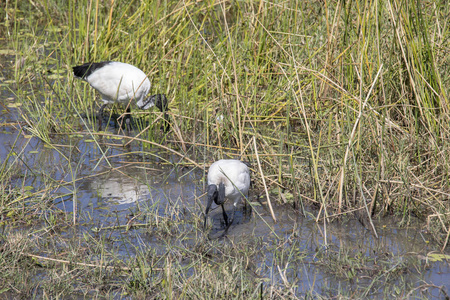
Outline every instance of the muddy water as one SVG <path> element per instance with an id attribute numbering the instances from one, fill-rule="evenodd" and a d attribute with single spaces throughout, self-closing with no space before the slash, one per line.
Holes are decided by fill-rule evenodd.
<path id="1" fill-rule="evenodd" d="M 102 159 L 102 153 L 88 137 L 53 136 L 52 140 L 56 144 L 70 146 L 59 148 L 59 152 L 47 147 L 39 140 L 30 136 L 15 108 L 3 108 L 0 117 L 0 160 L 4 161 L 12 149 L 27 163 L 22 165 L 26 183 L 19 177 L 14 184 L 28 186 L 34 191 L 45 189 L 48 178 L 60 182 L 70 182 L 74 179 L 78 180 L 75 185 L 71 184 L 53 190 L 57 207 L 69 213 L 73 212 L 73 194 L 77 199 L 77 217 L 79 226 L 89 231 L 107 230 L 113 226 L 121 226 L 127 224 L 153 224 L 158 217 L 179 220 L 183 218 L 197 218 L 202 222 L 204 179 L 204 170 L 176 166 L 165 161 L 176 163 L 180 158 L 157 149 L 145 150 L 153 155 L 142 155 L 140 143 L 133 143 L 129 148 L 109 146 L 102 147 L 109 160 Z M 367 276 L 354 281 L 343 276 L 336 276 L 330 267 L 333 263 L 333 252 L 339 260 L 339 248 L 348 249 L 349 269 L 343 271 L 351 273 L 351 257 L 361 256 L 371 261 L 374 271 L 379 265 L 378 260 L 389 263 L 386 268 L 401 268 L 407 260 L 415 260 L 421 266 L 420 271 L 412 270 L 402 277 L 413 286 L 431 285 L 441 286 L 450 291 L 450 268 L 447 262 L 433 262 L 427 259 L 430 253 L 439 250 L 418 227 L 401 228 L 392 225 L 398 220 L 386 219 L 375 221 L 379 237 L 375 238 L 372 232 L 355 220 L 325 224 L 321 222 L 317 223 L 310 217 L 302 216 L 291 208 L 284 206 L 274 206 L 275 214 L 279 221 L 274 225 L 266 206 L 260 204 L 253 195 L 254 208 L 251 214 L 243 214 L 242 209 L 236 213 L 235 225 L 231 227 L 228 237 L 232 242 L 244 241 L 250 237 L 262 243 L 263 251 L 256 261 L 252 261 L 249 268 L 255 275 L 270 279 L 270 285 L 291 283 L 299 295 L 309 291 L 324 294 L 342 290 L 350 292 L 365 284 L 369 285 L 373 280 L 370 270 L 362 270 Z M 131 254 L 140 243 L 156 249 L 165 247 L 147 231 L 149 226 L 145 229 L 128 230 L 129 242 L 116 246 L 124 257 Z M 210 212 L 209 221 L 212 235 L 219 233 L 223 226 L 220 207 Z M 5 107 L 14 102 L 14 96 L 3 88 L 1 101 Z M 151 220 L 132 221 L 141 212 L 154 216 Z M 374 288 L 380 293 L 371 297 L 382 296 L 384 287 L 380 284 Z M 384 280 L 386 284 L 400 284 L 395 277 Z M 437 288 L 429 291 L 430 296 L 442 297 Z M 109 230 L 109 238 L 124 232 Z M 71 171 L 64 157 L 70 157 Z M 35 171 L 36 175 L 30 176 L 31 169 Z M 280 257 L 280 248 L 282 253 L 287 257 Z M 110 132 L 115 133 L 117 129 L 112 128 Z M 104 141 L 106 145 L 114 141 Z M 312 216 L 317 212 L 310 211 Z"/>

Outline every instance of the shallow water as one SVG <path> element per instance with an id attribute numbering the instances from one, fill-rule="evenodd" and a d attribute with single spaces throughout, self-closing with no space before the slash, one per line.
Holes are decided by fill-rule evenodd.
<path id="1" fill-rule="evenodd" d="M 204 188 L 204 170 L 178 165 L 179 157 L 156 148 L 144 151 L 150 154 L 143 154 L 140 143 L 132 143 L 130 147 L 110 146 L 118 140 L 103 139 L 102 148 L 109 160 L 102 159 L 103 155 L 89 135 L 73 137 L 53 135 L 52 141 L 60 146 L 57 151 L 44 145 L 42 141 L 30 135 L 17 110 L 9 106 L 15 102 L 14 95 L 5 88 L 7 84 L 2 84 L 1 103 L 4 107 L 0 116 L 0 161 L 4 161 L 13 148 L 16 154 L 11 159 L 21 158 L 23 163 L 19 164 L 25 177 L 13 178 L 12 185 L 29 187 L 34 192 L 46 189 L 50 180 L 68 183 L 65 187 L 58 187 L 50 191 L 55 197 L 57 208 L 69 213 L 73 212 L 73 194 L 77 199 L 77 218 L 79 231 L 65 231 L 60 234 L 68 235 L 89 232 L 104 233 L 117 242 L 112 245 L 124 259 L 129 256 L 139 247 L 149 247 L 163 252 L 165 245 L 148 229 L 153 225 L 129 230 L 110 230 L 112 226 L 133 225 L 158 222 L 158 217 L 176 220 L 198 218 L 199 222 L 203 221 L 204 200 L 202 196 Z M 262 246 L 258 261 L 251 262 L 249 269 L 257 276 L 269 278 L 272 285 L 291 283 L 296 294 L 301 295 L 307 292 L 332 295 L 341 290 L 351 292 L 371 283 L 370 270 L 358 270 L 366 275 L 354 280 L 334 275 L 323 262 L 339 254 L 339 248 L 352 249 L 347 253 L 349 261 L 356 256 L 366 257 L 376 269 L 378 261 L 389 262 L 389 267 L 395 268 L 400 267 L 408 260 L 417 260 L 418 270 L 411 270 L 402 276 L 413 286 L 434 285 L 450 290 L 450 268 L 448 262 L 433 262 L 427 259 L 432 252 L 439 252 L 439 247 L 431 242 L 429 237 L 422 233 L 419 226 L 400 227 L 393 225 L 398 221 L 390 218 L 375 221 L 378 238 L 356 220 L 330 223 L 316 222 L 287 206 L 274 206 L 278 221 L 275 225 L 266 206 L 259 203 L 256 198 L 257 191 L 252 191 L 253 212 L 249 215 L 244 215 L 241 207 L 237 212 L 234 225 L 230 228 L 227 240 L 235 242 L 257 239 Z M 210 235 L 220 234 L 223 224 L 221 209 L 217 208 L 209 214 L 208 223 L 211 227 Z M 396 278 L 380 279 L 375 287 L 376 293 L 367 296 L 377 298 L 383 295 L 383 284 L 399 284 Z M 155 218 L 146 220 L 133 218 L 143 212 Z M 442 297 L 437 288 L 429 288 L 430 296 Z M 128 235 L 126 241 L 118 238 L 124 234 Z M 115 134 L 118 128 L 110 128 L 110 132 Z M 287 257 L 280 257 L 280 248 Z M 310 210 L 311 215 L 318 213 Z M 78 179 L 74 185 L 72 179 Z M 70 164 L 65 158 L 70 157 Z M 188 223 L 182 226 L 192 226 Z"/>

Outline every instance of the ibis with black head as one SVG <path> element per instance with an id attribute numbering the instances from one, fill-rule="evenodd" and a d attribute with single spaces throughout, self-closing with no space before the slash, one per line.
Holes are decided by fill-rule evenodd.
<path id="1" fill-rule="evenodd" d="M 147 97 L 151 87 L 150 81 L 145 73 L 135 66 L 125 63 L 113 61 L 97 62 L 87 63 L 73 67 L 74 76 L 87 82 L 96 90 L 100 93 L 103 103 L 99 111 L 99 115 L 103 116 L 103 111 L 107 104 L 118 102 L 127 105 L 127 114 L 131 111 L 128 102 L 132 99 L 136 100 L 136 105 L 141 109 L 148 109 L 155 105 L 161 112 L 166 113 L 168 106 L 167 97 L 163 94 L 158 94 Z M 167 115 L 165 114 L 165 121 L 167 121 Z M 127 117 L 127 123 L 130 121 Z"/>
<path id="2" fill-rule="evenodd" d="M 233 222 L 234 217 L 237 206 L 242 197 L 247 198 L 250 185 L 250 171 L 248 165 L 239 160 L 229 159 L 223 159 L 215 162 L 211 165 L 208 171 L 207 180 L 208 184 L 207 189 L 207 200 L 204 223 L 204 228 L 206 227 L 207 217 L 213 201 L 222 207 L 223 216 L 226 227 L 222 236 L 225 235 Z M 226 200 L 233 202 L 233 208 L 231 217 L 229 218 L 225 210 L 224 204 Z"/>

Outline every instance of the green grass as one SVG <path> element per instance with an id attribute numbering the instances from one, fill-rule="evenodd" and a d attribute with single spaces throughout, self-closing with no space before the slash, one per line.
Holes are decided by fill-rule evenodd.
<path id="1" fill-rule="evenodd" d="M 450 219 L 449 152 L 450 119 L 449 110 L 449 7 L 446 1 L 368 1 L 352 2 L 304 1 L 271 2 L 265 1 L 59 1 L 29 2 L 14 0 L 0 4 L 0 15 L 6 17 L 0 25 L 1 46 L 14 62 L 0 74 L 7 79 L 2 88 L 13 94 L 27 134 L 38 138 L 58 155 L 67 176 L 63 184 L 31 167 L 26 174 L 16 174 L 18 165 L 27 169 L 19 154 L 12 152 L 0 165 L 1 213 L 8 217 L 7 225 L 15 227 L 20 222 L 36 226 L 33 216 L 63 215 L 64 227 L 77 223 L 77 213 L 66 215 L 50 205 L 56 196 L 46 192 L 63 185 L 68 189 L 65 197 L 76 199 L 76 182 L 82 177 L 73 136 L 92 139 L 111 167 L 115 168 L 101 140 L 111 138 L 115 144 L 141 145 L 140 153 L 151 153 L 154 148 L 166 150 L 179 159 L 178 165 L 203 167 L 218 158 L 241 157 L 254 163 L 254 190 L 265 196 L 265 190 L 271 191 L 271 202 L 288 203 L 304 214 L 306 205 L 316 207 L 314 218 L 319 222 L 357 217 L 376 233 L 371 221 L 387 215 L 398 215 L 401 224 L 406 225 L 417 216 L 442 250 L 448 248 Z M 261 281 L 249 276 L 239 254 L 230 254 L 231 262 L 203 261 L 206 246 L 199 243 L 197 254 L 185 249 L 156 258 L 141 253 L 135 257 L 127 280 L 117 282 L 116 270 L 75 265 L 72 274 L 65 268 L 51 268 L 42 287 L 44 297 L 57 297 L 75 292 L 96 297 L 125 293 L 138 298 L 161 293 L 163 298 L 260 297 Z M 144 112 L 131 108 L 140 138 L 132 141 L 126 137 L 116 140 L 110 131 L 97 132 L 94 112 L 98 110 L 98 94 L 86 84 L 73 78 L 71 67 L 86 61 L 116 60 L 136 65 L 148 75 L 152 83 L 151 94 L 162 93 L 168 96 L 172 126 L 167 136 L 160 132 L 159 112 Z M 43 245 L 22 243 L 24 233 L 11 240 L 3 233 L 8 260 L 2 263 L 37 264 L 35 259 L 14 253 L 13 248 L 24 246 L 23 254 Z M 23 288 L 25 297 L 31 295 L 35 286 L 27 284 L 42 272 L 24 273 L 12 279 L 14 289 L 3 287 L 13 293 Z M 185 265 L 173 264 L 173 255 L 188 255 L 197 276 L 188 276 Z M 263 296 L 290 296 L 293 288 L 275 286 L 275 295 L 263 289 Z M 40 177 L 44 186 L 31 188 L 27 179 Z M 81 278 L 82 285 L 74 286 L 65 276 Z M 97 290 L 92 294 L 87 278 L 95 278 Z M 109 109 L 120 115 L 126 110 L 117 106 Z M 180 232 L 167 223 L 164 232 Z M 221 284 L 232 287 L 226 295 Z M 348 261 L 337 261 L 338 265 L 349 265 Z M 354 271 L 339 276 L 356 276 Z M 216 277 L 225 279 L 223 283 L 214 281 Z M 23 176 L 21 186 L 15 178 Z M 192 291 L 187 283 L 199 288 Z M 192 220 L 195 229 L 199 220 Z M 7 184 L 13 178 L 16 185 Z"/>

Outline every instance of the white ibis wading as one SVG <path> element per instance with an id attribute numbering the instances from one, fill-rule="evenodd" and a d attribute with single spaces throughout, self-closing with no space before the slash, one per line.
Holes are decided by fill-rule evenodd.
<path id="1" fill-rule="evenodd" d="M 151 87 L 151 83 L 144 72 L 138 68 L 132 65 L 126 63 L 110 61 L 88 63 L 73 67 L 74 76 L 87 82 L 96 90 L 100 93 L 103 103 L 99 111 L 99 115 L 102 116 L 105 106 L 110 103 L 118 102 L 127 105 L 127 114 L 130 110 L 128 103 L 132 98 L 140 109 L 148 109 L 155 105 L 160 111 L 166 113 L 168 104 L 165 94 L 158 94 L 147 97 Z M 167 115 L 165 114 L 165 121 L 167 121 Z"/>
<path id="2" fill-rule="evenodd" d="M 204 223 L 204 228 L 206 227 L 207 215 L 211 207 L 213 201 L 222 207 L 224 222 L 225 220 L 226 227 L 223 235 L 226 234 L 233 221 L 237 205 L 243 196 L 247 198 L 250 185 L 250 172 L 248 166 L 244 163 L 242 161 L 230 159 L 223 159 L 215 162 L 211 165 L 208 171 L 207 182 L 208 180 L 207 193 L 207 202 Z M 226 200 L 233 201 L 233 209 L 231 218 L 229 218 L 225 211 L 224 204 Z"/>

